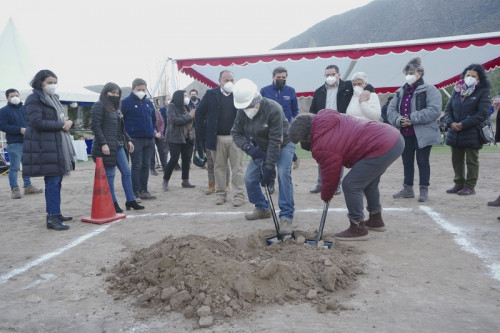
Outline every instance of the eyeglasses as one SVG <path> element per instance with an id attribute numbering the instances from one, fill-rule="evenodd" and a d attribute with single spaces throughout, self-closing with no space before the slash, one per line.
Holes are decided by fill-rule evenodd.
<path id="1" fill-rule="evenodd" d="M 332 73 L 328 74 L 324 74 L 325 78 L 329 77 L 333 77 L 339 74 L 337 73 Z"/>

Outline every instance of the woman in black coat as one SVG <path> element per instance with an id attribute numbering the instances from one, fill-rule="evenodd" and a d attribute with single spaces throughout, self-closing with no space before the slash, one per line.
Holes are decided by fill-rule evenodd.
<path id="1" fill-rule="evenodd" d="M 485 123 L 488 116 L 491 103 L 490 88 L 490 84 L 486 76 L 484 68 L 479 64 L 470 64 L 463 72 L 460 79 L 457 83 L 445 109 L 445 117 L 447 128 L 446 144 L 451 146 L 452 156 L 452 163 L 455 175 L 454 178 L 454 186 L 446 191 L 448 193 L 455 193 L 459 195 L 470 195 L 475 194 L 475 187 L 478 179 L 479 169 L 479 151 L 483 145 L 480 134 L 481 130 Z"/>
<path id="2" fill-rule="evenodd" d="M 182 187 L 187 188 L 194 188 L 195 186 L 189 183 L 189 176 L 190 162 L 192 154 L 194 142 L 194 133 L 193 122 L 195 115 L 195 109 L 189 110 L 188 106 L 190 100 L 185 90 L 178 90 L 174 92 L 172 99 L 167 108 L 167 133 L 166 137 L 170 150 L 171 157 L 167 164 L 164 174 L 163 190 L 167 191 L 170 178 L 173 171 L 178 162 L 179 156 L 182 158 Z"/>
<path id="3" fill-rule="evenodd" d="M 66 118 L 63 107 L 55 93 L 57 85 L 57 77 L 51 70 L 40 70 L 29 84 L 33 87 L 33 92 L 26 100 L 25 107 L 27 126 L 24 137 L 22 162 L 23 168 L 23 177 L 44 177 L 45 185 L 46 213 L 47 211 L 46 223 L 47 229 L 60 230 L 66 230 L 70 227 L 62 222 L 72 220 L 72 218 L 61 215 L 61 189 L 63 177 L 69 175 L 70 171 L 75 169 L 76 155 L 68 131 L 74 123 Z"/>
<path id="4" fill-rule="evenodd" d="M 125 193 L 126 199 L 125 205 L 127 210 L 131 208 L 138 209 L 144 209 L 144 207 L 137 204 L 133 191 L 131 176 L 131 172 L 125 150 L 127 148 L 131 154 L 135 149 L 130 137 L 125 130 L 124 125 L 123 116 L 120 111 L 121 101 L 121 88 L 113 82 L 109 82 L 103 87 L 98 101 L 91 107 L 91 127 L 95 137 L 92 146 L 92 158 L 94 159 L 101 157 L 103 162 L 110 190 L 116 213 L 120 213 L 124 211 L 118 205 L 114 189 L 114 180 L 117 166 L 122 176 L 121 181 Z"/>

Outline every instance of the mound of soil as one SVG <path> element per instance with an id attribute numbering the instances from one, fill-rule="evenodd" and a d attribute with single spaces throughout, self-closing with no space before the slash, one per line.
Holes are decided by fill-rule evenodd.
<path id="1" fill-rule="evenodd" d="M 186 318 L 200 318 L 200 326 L 210 326 L 213 321 L 245 312 L 259 305 L 290 302 L 311 302 L 317 305 L 318 311 L 323 312 L 328 310 L 339 311 L 335 297 L 335 291 L 347 288 L 359 274 L 363 274 L 363 266 L 359 261 L 360 253 L 356 249 L 337 243 L 330 249 L 314 247 L 304 244 L 304 237 L 297 237 L 297 241 L 292 240 L 267 246 L 264 233 L 255 233 L 247 237 L 218 240 L 192 235 L 180 238 L 167 237 L 152 246 L 135 252 L 129 260 L 122 260 L 110 273 L 106 280 L 110 283 L 109 292 L 115 295 L 115 300 L 131 298 L 134 304 L 143 308 L 150 308 L 158 312 L 178 311 L 183 313 Z"/>

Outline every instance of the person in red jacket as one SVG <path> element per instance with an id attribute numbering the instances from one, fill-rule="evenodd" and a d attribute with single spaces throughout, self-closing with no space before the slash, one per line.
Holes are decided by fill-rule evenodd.
<path id="1" fill-rule="evenodd" d="M 289 130 L 290 140 L 295 143 L 300 142 L 302 148 L 311 151 L 320 168 L 323 179 L 321 190 L 321 199 L 326 202 L 331 200 L 338 185 L 342 166 L 352 169 L 343 180 L 342 185 L 350 222 L 349 228 L 342 232 L 335 234 L 335 238 L 339 240 L 366 240 L 368 232 L 367 228 L 376 231 L 385 231 L 385 226 L 381 214 L 380 192 L 378 186 L 381 176 L 392 163 L 401 156 L 404 148 L 404 141 L 398 130 L 389 125 L 376 121 L 366 121 L 328 109 L 323 109 L 315 115 L 307 114 L 298 116 L 292 123 Z M 369 219 L 364 221 L 363 193 L 366 197 Z"/>

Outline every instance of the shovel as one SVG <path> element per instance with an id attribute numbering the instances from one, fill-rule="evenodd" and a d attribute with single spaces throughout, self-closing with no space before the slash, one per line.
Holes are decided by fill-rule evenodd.
<path id="1" fill-rule="evenodd" d="M 306 244 L 308 244 L 312 246 L 317 246 L 320 241 L 322 237 L 324 227 L 327 214 L 329 205 L 329 201 L 326 201 L 324 205 L 323 211 L 320 223 L 320 226 L 315 240 L 306 239 Z M 323 248 L 325 248 L 329 249 L 332 247 L 333 243 L 331 242 L 324 241 Z"/>
<path id="2" fill-rule="evenodd" d="M 267 199 L 269 203 L 272 216 L 275 228 L 276 234 L 276 235 L 272 237 L 266 238 L 266 243 L 267 245 L 271 245 L 279 242 L 280 241 L 284 242 L 288 239 L 295 239 L 294 233 L 292 231 L 292 234 L 288 235 L 281 235 L 279 232 L 279 228 L 278 221 L 274 207 L 274 206 L 270 192 L 268 186 L 264 186 Z M 254 163 L 258 166 L 261 172 L 261 174 L 263 174 L 263 170 L 262 165 L 258 163 L 254 160 L 252 159 Z"/>

